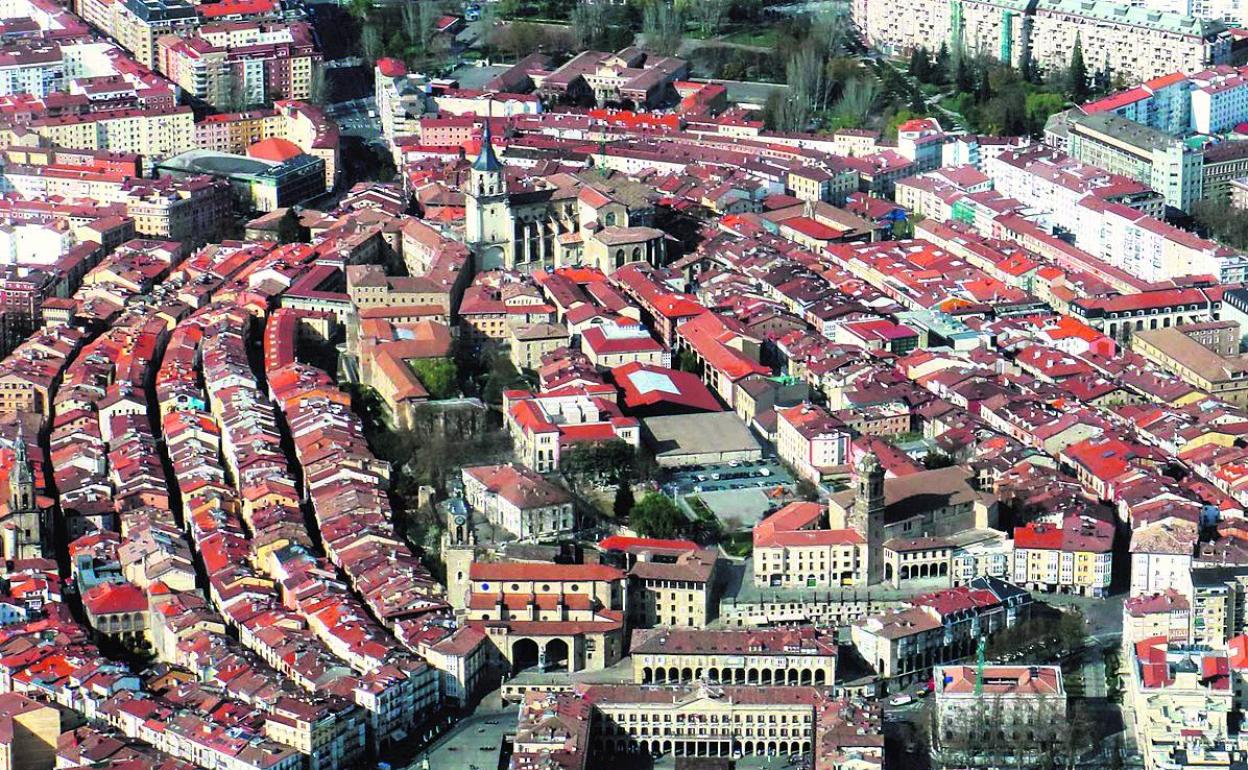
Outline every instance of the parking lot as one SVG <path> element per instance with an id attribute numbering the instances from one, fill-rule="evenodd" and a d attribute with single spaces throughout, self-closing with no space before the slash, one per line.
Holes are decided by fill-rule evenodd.
<path id="1" fill-rule="evenodd" d="M 773 502 L 772 495 L 779 487 L 789 491 L 794 483 L 792 477 L 782 465 L 773 459 L 753 460 L 691 466 L 672 470 L 663 485 L 663 491 L 680 502 L 690 518 L 697 518 L 699 506 L 704 506 L 730 531 L 751 528 L 779 503 Z"/>
<path id="2" fill-rule="evenodd" d="M 376 113 L 375 100 L 371 97 L 340 102 L 328 106 L 326 110 L 328 116 L 335 120 L 343 134 L 358 136 L 367 141 L 379 140 L 381 135 L 380 120 Z"/>
<path id="3" fill-rule="evenodd" d="M 663 486 L 676 494 L 683 495 L 751 488 L 766 489 L 793 484 L 793 480 L 783 465 L 771 458 L 755 461 L 732 462 L 682 468 L 671 473 Z"/>

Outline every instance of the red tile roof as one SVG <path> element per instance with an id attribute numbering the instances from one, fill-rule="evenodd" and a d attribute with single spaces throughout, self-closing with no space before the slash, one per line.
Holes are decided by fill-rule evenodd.
<path id="1" fill-rule="evenodd" d="M 562 582 L 593 581 L 610 581 L 623 580 L 626 574 L 618 569 L 604 565 L 504 562 L 496 563 L 474 563 L 470 566 L 469 577 L 471 581 L 539 581 Z"/>

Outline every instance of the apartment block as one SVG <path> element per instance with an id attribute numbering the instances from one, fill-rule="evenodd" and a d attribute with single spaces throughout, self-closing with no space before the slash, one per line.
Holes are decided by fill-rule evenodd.
<path id="1" fill-rule="evenodd" d="M 1199 19 L 1170 11 L 1150 10 L 1107 0 L 903 0 L 899 2 L 853 1 L 852 16 L 868 43 L 890 54 L 901 55 L 919 46 L 933 53 L 945 43 L 950 49 L 959 46 L 1018 66 L 1028 57 L 1043 72 L 1067 67 L 1078 39 L 1090 72 L 1110 71 L 1130 78 L 1149 79 L 1177 71 L 1193 72 L 1230 60 L 1231 35 L 1222 21 Z"/>
<path id="2" fill-rule="evenodd" d="M 1186 210 L 1203 196 L 1203 155 L 1199 149 L 1157 130 L 1112 114 L 1097 113 L 1073 118 L 1069 124 L 1069 152 L 1077 160 L 1135 180 L 1162 194 L 1168 206 Z"/>
<path id="3" fill-rule="evenodd" d="M 190 37 L 171 35 L 161 37 L 157 42 L 157 68 L 188 94 L 215 106 L 245 105 L 261 103 L 271 99 L 306 99 L 310 97 L 312 69 L 321 57 L 315 46 L 311 28 L 305 23 L 274 24 L 270 23 L 228 23 L 202 26 Z"/>

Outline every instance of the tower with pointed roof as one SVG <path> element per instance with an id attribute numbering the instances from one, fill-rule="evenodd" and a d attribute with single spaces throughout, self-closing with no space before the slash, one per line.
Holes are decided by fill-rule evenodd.
<path id="1" fill-rule="evenodd" d="M 511 216 L 504 169 L 493 150 L 490 117 L 486 117 L 480 150 L 470 169 L 468 188 L 465 192 L 466 218 L 466 241 L 473 253 L 478 271 L 504 267 L 507 263 L 508 252 L 511 247 Z"/>
<path id="2" fill-rule="evenodd" d="M 9 492 L 6 511 L 0 536 L 0 546 L 5 560 L 15 560 L 37 558 L 43 556 L 42 541 L 42 519 L 36 497 L 36 489 L 33 468 L 29 458 L 23 429 L 19 421 L 18 432 L 13 446 L 14 460 L 9 473 Z"/>

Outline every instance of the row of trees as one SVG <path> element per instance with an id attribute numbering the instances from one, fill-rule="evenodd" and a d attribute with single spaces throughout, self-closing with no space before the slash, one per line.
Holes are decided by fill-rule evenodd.
<path id="1" fill-rule="evenodd" d="M 386 55 L 408 61 L 425 59 L 435 53 L 437 21 L 445 11 L 438 0 L 424 0 L 404 3 L 396 10 L 392 7 L 377 7 L 372 0 L 349 0 L 348 11 L 360 23 L 360 54 L 371 63 Z"/>
<path id="2" fill-rule="evenodd" d="M 874 74 L 849 55 L 853 41 L 846 16 L 840 12 L 824 12 L 811 17 L 805 35 L 799 40 L 794 40 L 785 68 L 786 93 L 774 92 L 767 102 L 763 117 L 769 128 L 784 131 L 801 131 L 816 128 L 836 129 L 860 126 L 874 111 L 881 97 L 880 84 Z"/>
<path id="3" fill-rule="evenodd" d="M 1241 211 L 1232 207 L 1227 200 L 1208 199 L 1199 201 L 1193 205 L 1190 212 L 1198 226 L 1209 236 L 1234 248 L 1242 250 L 1248 249 L 1248 217 Z"/>
<path id="4" fill-rule="evenodd" d="M 1029 65 L 1020 69 L 985 55 L 974 55 L 964 52 L 951 52 L 943 45 L 933 57 L 923 49 L 915 49 L 910 60 L 910 74 L 922 83 L 945 90 L 948 96 L 940 102 L 946 108 L 961 115 L 972 130 L 1012 135 L 1041 135 L 1048 117 L 1066 107 L 1071 81 L 1065 72 L 1053 72 L 1048 79 L 1041 79 Z M 1082 55 L 1076 45 L 1075 70 L 1082 70 Z M 1086 89 L 1086 83 L 1075 92 L 1080 93 Z"/>

